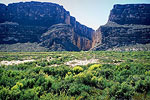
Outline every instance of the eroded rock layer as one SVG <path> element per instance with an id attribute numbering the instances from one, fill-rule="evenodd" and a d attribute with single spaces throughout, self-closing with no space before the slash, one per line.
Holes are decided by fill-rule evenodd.
<path id="1" fill-rule="evenodd" d="M 118 24 L 135 24 L 146 25 L 150 25 L 150 4 L 130 4 L 122 5 L 116 4 L 118 5 L 114 5 L 113 9 L 112 9 L 109 17 L 109 21 L 116 22 Z"/>
<path id="2" fill-rule="evenodd" d="M 102 41 L 96 45 L 95 46 L 92 50 L 108 50 L 109 48 L 125 46 L 139 44 L 146 44 L 150 43 L 150 4 L 129 4 L 125 5 L 115 5 L 113 9 L 111 11 L 108 23 L 106 25 L 102 26 L 98 29 L 101 34 Z"/>
<path id="3" fill-rule="evenodd" d="M 0 32 L 1 30 L 0 37 L 1 37 L 0 44 L 11 44 L 16 43 L 37 42 L 50 49 L 50 50 L 60 50 L 58 51 L 65 50 L 70 50 L 74 51 L 79 50 L 89 50 L 92 46 L 92 38 L 94 30 L 83 25 L 76 21 L 77 20 L 73 17 L 69 15 L 71 14 L 67 11 L 61 6 L 57 4 L 52 3 L 40 2 L 19 2 L 21 3 L 16 3 L 10 4 L 7 6 L 3 4 L 0 4 Z M 70 39 L 70 43 L 75 46 L 74 48 L 70 49 L 72 47 L 66 46 L 67 47 L 63 48 L 60 46 L 58 46 L 58 49 L 56 49 L 54 45 L 50 45 L 48 44 L 52 44 L 49 40 L 52 40 L 57 41 L 58 38 L 52 37 L 47 38 L 49 37 L 44 38 L 42 37 L 44 33 L 48 32 L 50 27 L 54 25 L 60 24 L 60 23 L 68 25 L 70 25 L 72 31 L 70 33 L 70 29 L 69 27 L 67 31 L 65 27 L 60 27 L 65 29 L 61 29 L 58 27 L 52 29 L 50 29 L 56 32 L 54 33 L 59 33 L 69 38 L 71 34 L 72 39 Z M 56 46 L 57 45 L 60 45 L 60 41 L 61 43 L 62 44 L 68 45 L 62 42 L 64 42 L 64 40 L 60 40 L 63 38 L 59 38 L 59 42 L 54 42 Z M 49 36 L 55 32 L 50 32 Z M 57 36 L 61 37 L 59 35 L 59 34 Z M 69 35 L 68 33 L 69 30 Z M 77 37 L 78 39 L 75 38 Z M 46 39 L 48 40 L 44 40 L 45 39 Z"/>

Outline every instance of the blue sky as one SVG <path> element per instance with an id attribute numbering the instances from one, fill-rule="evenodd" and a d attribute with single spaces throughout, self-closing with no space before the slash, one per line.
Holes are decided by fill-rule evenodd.
<path id="1" fill-rule="evenodd" d="M 76 18 L 76 20 L 80 22 L 80 23 L 92 28 L 96 30 L 101 25 L 107 24 L 106 23 L 108 19 L 109 13 L 110 15 L 110 10 L 112 9 L 114 4 L 131 4 L 135 3 L 133 4 L 142 3 L 149 3 L 150 5 L 150 0 L 31 0 L 34 1 L 49 2 L 53 2 L 58 4 L 63 5 L 66 10 L 70 11 L 70 14 Z M 6 4 L 15 2 L 28 1 L 32 1 L 30 0 L 0 0 L 0 3 L 4 3 Z"/>

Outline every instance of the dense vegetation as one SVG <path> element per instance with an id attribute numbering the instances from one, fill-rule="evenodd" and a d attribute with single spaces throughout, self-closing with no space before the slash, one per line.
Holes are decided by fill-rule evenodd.
<path id="1" fill-rule="evenodd" d="M 82 52 L 38 52 L 40 53 L 32 52 L 18 53 L 0 52 L 0 61 L 6 60 L 9 61 L 14 60 L 35 59 L 35 61 L 22 64 L 14 65 L 0 65 L 0 100 L 86 100 L 108 100 L 125 99 L 130 100 L 128 99 L 137 100 L 150 100 L 150 52 L 146 51 L 130 52 L 125 52 L 103 51 L 86 52 L 80 51 Z M 99 62 L 95 64 L 83 65 L 72 67 L 64 64 L 67 62 L 75 59 L 83 60 L 86 59 L 99 59 Z"/>

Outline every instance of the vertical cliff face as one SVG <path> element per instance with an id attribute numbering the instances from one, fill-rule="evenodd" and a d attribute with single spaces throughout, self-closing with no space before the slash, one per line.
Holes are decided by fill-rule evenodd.
<path id="1" fill-rule="evenodd" d="M 10 22 L 6 22 L 4 23 L 0 23 L 0 44 L 8 44 L 21 43 L 32 42 L 30 43 L 35 42 L 40 42 L 39 40 L 41 36 L 41 34 L 45 32 L 47 29 L 46 27 L 36 26 L 27 26 L 19 25 L 18 23 Z"/>
<path id="2" fill-rule="evenodd" d="M 17 3 L 9 4 L 7 7 L 6 11 L 4 12 L 8 13 L 5 15 L 5 20 L 11 22 L 15 22 L 21 25 L 25 25 L 38 26 L 43 26 L 48 27 L 55 24 L 61 23 L 65 23 L 65 20 L 67 20 L 69 14 L 70 13 L 66 11 L 63 7 L 56 4 L 50 3 L 33 2 L 27 2 L 23 3 Z"/>
<path id="3" fill-rule="evenodd" d="M 45 32 L 49 31 L 49 28 L 54 25 L 60 24 L 60 23 L 69 25 L 72 27 L 73 33 L 72 31 L 72 36 L 75 36 L 70 40 L 78 49 L 79 50 L 89 50 L 92 46 L 92 38 L 94 31 L 94 30 L 83 25 L 82 26 L 79 22 L 78 23 L 74 17 L 70 16 L 70 13 L 67 11 L 61 6 L 57 4 L 52 3 L 48 3 L 44 2 L 45 3 L 37 2 L 19 2 L 21 3 L 16 3 L 10 4 L 7 6 L 3 4 L 0 4 L 0 29 L 1 31 L 0 36 L 2 37 L 0 41 L 1 44 L 11 44 L 21 42 L 19 43 L 32 42 L 45 43 L 42 36 Z M 44 44 L 45 47 L 51 48 L 52 45 L 48 45 Z M 57 31 L 57 27 L 52 30 Z M 63 32 L 63 34 L 68 34 L 68 32 Z M 66 48 L 62 50 L 71 50 Z M 49 40 L 53 40 L 51 36 Z M 53 34 L 53 32 L 49 33 L 52 34 Z M 60 28 L 64 28 L 66 27 L 62 27 Z M 50 44 L 52 43 L 48 43 L 46 44 Z M 62 31 L 61 29 L 60 33 Z M 54 43 L 57 44 L 57 42 Z"/>
<path id="4" fill-rule="evenodd" d="M 89 50 L 92 46 L 92 40 L 87 39 L 89 38 L 84 38 L 84 37 L 77 35 L 79 34 L 74 34 L 73 37 L 73 44 L 77 46 L 80 50 Z"/>
<path id="5" fill-rule="evenodd" d="M 73 43 L 74 39 L 74 34 L 77 34 L 74 31 L 72 26 L 67 24 L 56 24 L 52 26 L 48 29 L 48 31 L 43 34 L 42 35 L 40 41 L 41 39 L 41 43 L 39 43 L 43 46 L 48 48 L 52 51 L 60 51 L 64 50 L 69 51 L 79 51 L 80 49 L 81 48 L 77 48 L 79 47 Z"/>
<path id="6" fill-rule="evenodd" d="M 150 25 L 150 4 L 129 4 L 125 5 L 114 5 L 113 9 L 112 9 L 109 17 L 109 21 L 115 22 L 115 23 L 123 25 L 126 24 L 135 24 L 146 25 Z"/>
<path id="7" fill-rule="evenodd" d="M 3 4 L 0 4 L 0 17 L 1 15 L 0 19 L 0 23 L 2 23 L 6 21 L 6 12 L 7 6 Z"/>
<path id="8" fill-rule="evenodd" d="M 91 28 L 89 28 L 84 25 L 80 24 L 78 21 L 77 22 L 75 18 L 71 16 L 70 19 L 70 23 L 73 27 L 74 28 L 74 32 L 78 34 L 74 34 L 74 42 L 73 42 L 76 46 L 77 44 L 77 47 L 81 50 L 90 50 L 88 49 L 92 48 L 93 36 L 93 34 L 96 32 Z"/>
<path id="9" fill-rule="evenodd" d="M 106 50 L 110 48 L 124 46 L 133 45 L 137 43 L 140 44 L 145 44 L 150 43 L 150 4 L 135 4 L 119 5 L 115 5 L 110 14 L 109 19 L 106 25 L 102 26 L 96 31 L 86 26 L 79 23 L 74 17 L 70 16 L 70 13 L 61 6 L 57 4 L 52 3 L 30 2 L 21 2 L 19 3 L 14 3 L 7 6 L 3 4 L 0 4 L 0 38 L 1 36 L 0 44 L 8 44 L 21 43 L 32 42 L 30 43 L 37 42 L 42 46 L 46 47 L 53 51 L 62 50 L 73 51 L 88 50 L 92 47 L 92 50 Z"/>
<path id="10" fill-rule="evenodd" d="M 93 48 L 99 44 L 101 44 L 102 37 L 101 34 L 101 29 L 100 28 L 93 33 L 92 41 L 93 39 L 92 44 L 92 48 Z"/>
<path id="11" fill-rule="evenodd" d="M 150 4 L 128 4 L 126 5 L 115 5 L 113 9 L 111 11 L 108 22 L 106 25 L 100 27 L 99 29 L 101 34 L 102 40 L 98 45 L 91 49 L 94 50 L 106 50 L 110 48 L 117 47 L 132 45 L 139 44 L 145 44 L 150 43 Z"/>

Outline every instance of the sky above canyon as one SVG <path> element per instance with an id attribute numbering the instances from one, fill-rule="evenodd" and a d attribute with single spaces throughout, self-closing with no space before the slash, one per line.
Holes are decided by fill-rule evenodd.
<path id="1" fill-rule="evenodd" d="M 110 11 L 113 7 L 114 4 L 131 4 L 146 3 L 150 4 L 150 0 L 0 0 L 0 3 L 2 3 L 6 4 L 18 2 L 31 1 L 49 2 L 56 3 L 64 6 L 65 9 L 70 12 L 71 16 L 74 16 L 78 22 L 79 21 L 82 25 L 83 24 L 96 30 L 101 25 L 102 25 L 106 24 L 110 13 Z"/>

